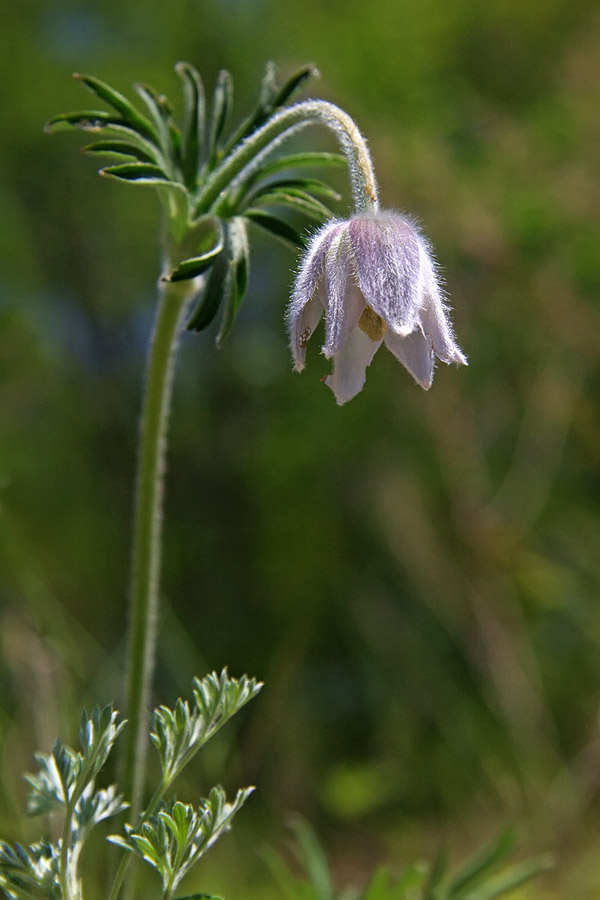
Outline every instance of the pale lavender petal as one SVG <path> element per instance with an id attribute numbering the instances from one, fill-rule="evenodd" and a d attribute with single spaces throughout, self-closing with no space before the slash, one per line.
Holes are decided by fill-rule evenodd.
<path id="1" fill-rule="evenodd" d="M 326 314 L 326 333 L 323 351 L 326 357 L 330 358 L 343 349 L 349 335 L 356 325 L 365 305 L 364 299 L 355 281 L 349 238 L 346 227 L 335 234 L 330 244 L 325 261 L 325 288 L 327 309 Z"/>
<path id="2" fill-rule="evenodd" d="M 417 233 L 410 223 L 397 213 L 380 213 L 357 216 L 351 220 L 349 228 L 358 282 L 367 304 L 384 319 L 390 329 L 399 334 L 407 334 L 413 330 L 417 321 L 419 304 L 418 285 L 420 260 Z"/>
<path id="3" fill-rule="evenodd" d="M 419 318 L 423 332 L 431 341 L 434 353 L 442 362 L 468 365 L 466 358 L 456 343 L 448 312 L 429 251 L 426 242 L 421 240 L 421 274 L 420 285 L 422 305 Z"/>
<path id="4" fill-rule="evenodd" d="M 419 384 L 426 390 L 430 388 L 433 378 L 433 368 L 434 356 L 431 343 L 431 339 L 425 336 L 419 327 L 408 336 L 401 336 L 388 331 L 383 339 L 388 348 L 405 367 Z"/>
<path id="5" fill-rule="evenodd" d="M 306 343 L 317 324 L 324 309 L 324 291 L 319 289 L 323 285 L 325 256 L 336 233 L 343 227 L 344 223 L 334 220 L 315 233 L 308 247 L 296 279 L 287 313 L 287 323 L 291 347 L 296 369 L 302 370 L 305 359 Z"/>
<path id="6" fill-rule="evenodd" d="M 321 283 L 311 298 L 302 310 L 294 326 L 294 333 L 295 339 L 292 344 L 292 350 L 294 358 L 294 368 L 301 372 L 305 364 L 306 350 L 308 341 L 314 332 L 325 309 L 323 284 Z"/>
<path id="7" fill-rule="evenodd" d="M 381 341 L 375 342 L 365 335 L 359 328 L 355 328 L 349 335 L 343 350 L 334 357 L 332 374 L 326 377 L 325 382 L 335 395 L 338 404 L 342 405 L 354 397 L 362 388 L 366 379 L 366 369 L 371 362 L 375 353 L 381 344 Z"/>

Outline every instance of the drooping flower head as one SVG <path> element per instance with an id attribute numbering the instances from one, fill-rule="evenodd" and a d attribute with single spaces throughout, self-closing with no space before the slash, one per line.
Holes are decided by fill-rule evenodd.
<path id="1" fill-rule="evenodd" d="M 288 312 L 288 324 L 295 367 L 299 372 L 304 368 L 307 343 L 321 317 L 325 314 L 325 342 L 322 349 L 325 357 L 333 359 L 333 371 L 325 380 L 341 405 L 356 395 L 364 386 L 366 369 L 380 345 L 384 343 L 425 390 L 432 384 L 434 356 L 446 363 L 468 364 L 455 340 L 429 245 L 414 223 L 402 215 L 385 211 L 360 213 L 347 220 L 332 220 L 314 235 L 297 276 Z"/>

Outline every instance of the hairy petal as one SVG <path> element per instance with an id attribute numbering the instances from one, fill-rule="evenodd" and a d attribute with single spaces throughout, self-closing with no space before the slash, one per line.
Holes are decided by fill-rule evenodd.
<path id="1" fill-rule="evenodd" d="M 301 372 L 305 364 L 306 349 L 308 341 L 314 332 L 323 314 L 325 306 L 323 285 L 321 283 L 311 298 L 302 310 L 295 324 L 294 329 L 295 341 L 291 344 L 294 356 L 294 369 Z"/>
<path id="2" fill-rule="evenodd" d="M 326 254 L 336 234 L 344 227 L 343 223 L 334 221 L 327 224 L 314 235 L 307 250 L 301 267 L 296 278 L 287 315 L 287 322 L 295 368 L 300 372 L 304 367 L 307 341 L 317 325 L 325 306 L 323 284 Z"/>
<path id="3" fill-rule="evenodd" d="M 325 260 L 326 310 L 326 335 L 323 353 L 328 359 L 343 349 L 350 333 L 355 327 L 365 306 L 364 299 L 355 281 L 354 264 L 351 252 L 348 231 L 345 229 L 335 234 Z"/>
<path id="4" fill-rule="evenodd" d="M 366 378 L 366 369 L 371 362 L 375 353 L 381 344 L 381 341 L 373 341 L 357 327 L 349 335 L 343 350 L 335 355 L 333 362 L 333 373 L 325 378 L 325 382 L 335 395 L 338 404 L 342 405 L 358 394 L 364 385 Z"/>
<path id="5" fill-rule="evenodd" d="M 423 240 L 421 246 L 421 272 L 420 287 L 422 298 L 422 307 L 420 313 L 420 321 L 423 332 L 430 339 L 434 353 L 443 362 L 467 365 L 467 359 L 457 345 L 443 297 L 427 246 Z"/>
<path id="6" fill-rule="evenodd" d="M 398 335 L 388 331 L 383 339 L 387 347 L 405 367 L 416 381 L 420 385 L 427 391 L 430 387 L 433 379 L 434 355 L 430 338 L 426 337 L 419 326 L 410 334 L 406 336 Z"/>
<path id="7" fill-rule="evenodd" d="M 384 319 L 391 330 L 399 334 L 407 334 L 413 331 L 418 316 L 419 302 L 418 290 L 420 258 L 417 234 L 409 222 L 399 215 L 392 213 L 378 213 L 368 215 L 356 216 L 350 221 L 349 228 L 358 281 L 367 304 Z"/>

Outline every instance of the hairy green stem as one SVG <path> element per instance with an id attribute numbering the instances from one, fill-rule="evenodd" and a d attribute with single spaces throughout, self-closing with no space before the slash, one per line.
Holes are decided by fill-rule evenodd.
<path id="1" fill-rule="evenodd" d="M 131 581 L 126 710 L 129 722 L 123 760 L 123 790 L 131 805 L 131 821 L 136 822 L 141 808 L 145 774 L 145 761 L 148 738 L 148 721 L 151 681 L 154 666 L 161 558 L 162 509 L 167 426 L 170 408 L 175 355 L 188 302 L 196 287 L 192 281 L 177 285 L 161 281 L 159 306 L 149 356 L 141 421 L 135 507 L 133 557 Z"/>
<path id="2" fill-rule="evenodd" d="M 209 211 L 214 204 L 218 203 L 221 193 L 236 180 L 255 170 L 266 154 L 272 152 L 283 139 L 300 129 L 311 124 L 321 124 L 333 131 L 347 159 L 355 207 L 358 213 L 378 209 L 378 192 L 373 166 L 366 142 L 352 118 L 337 106 L 328 102 L 316 100 L 301 102 L 274 115 L 265 125 L 239 145 L 214 171 L 196 200 L 196 213 Z"/>

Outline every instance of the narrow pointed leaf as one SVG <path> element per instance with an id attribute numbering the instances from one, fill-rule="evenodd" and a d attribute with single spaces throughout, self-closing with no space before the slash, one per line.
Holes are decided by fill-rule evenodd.
<path id="1" fill-rule="evenodd" d="M 233 101 L 233 80 L 228 70 L 221 70 L 218 74 L 214 92 L 213 105 L 211 114 L 209 144 L 208 148 L 209 168 L 213 165 L 218 155 L 219 142 Z"/>
<path id="2" fill-rule="evenodd" d="M 101 170 L 101 174 L 116 178 L 130 183 L 153 184 L 163 184 L 176 185 L 162 169 L 155 165 L 144 163 L 124 163 L 124 164 L 105 168 Z"/>
<path id="3" fill-rule="evenodd" d="M 299 249 L 306 249 L 306 240 L 297 229 L 284 220 L 260 209 L 252 208 L 244 210 L 244 216 L 272 234 Z"/>
<path id="4" fill-rule="evenodd" d="M 122 158 L 133 158 L 141 162 L 156 163 L 155 158 L 142 148 L 125 141 L 108 141 L 99 141 L 83 147 L 82 152 L 94 155 L 101 155 L 109 157 Z"/>
<path id="5" fill-rule="evenodd" d="M 220 219 L 214 216 L 207 215 L 203 217 L 196 223 L 194 233 L 195 255 L 181 262 L 164 280 L 177 281 L 193 278 L 205 272 L 214 262 L 225 246 L 225 234 L 224 227 Z M 177 724 L 183 727 L 185 719 L 189 718 L 189 708 L 187 703 L 178 703 L 175 710 Z"/>
<path id="6" fill-rule="evenodd" d="M 260 167 L 259 173 L 260 177 L 274 174 L 282 170 L 306 167 L 316 167 L 345 166 L 347 163 L 346 158 L 341 154 L 330 152 L 316 152 L 306 151 L 308 152 L 286 155 L 288 156 L 277 157 L 266 162 Z"/>
<path id="7" fill-rule="evenodd" d="M 205 94 L 203 82 L 197 70 L 192 66 L 184 62 L 180 62 L 175 67 L 177 74 L 182 78 L 185 104 L 183 136 L 181 156 L 184 179 L 190 188 L 196 187 L 204 138 L 206 112 L 205 107 Z"/>
<path id="8" fill-rule="evenodd" d="M 304 66 L 293 74 L 284 84 L 278 92 L 273 101 L 273 109 L 276 109 L 284 105 L 294 94 L 298 92 L 311 77 L 318 77 L 320 73 L 312 63 Z"/>
<path id="9" fill-rule="evenodd" d="M 133 126 L 135 130 L 151 140 L 158 141 L 158 136 L 150 121 L 137 110 L 124 96 L 96 77 L 87 75 L 76 74 L 73 76 L 93 93 L 117 111 L 123 119 Z"/>
<path id="10" fill-rule="evenodd" d="M 172 111 L 167 98 L 160 95 L 149 85 L 136 83 L 134 88 L 147 107 L 151 119 L 160 145 L 163 151 L 167 156 L 171 156 L 170 123 L 171 123 Z"/>
<path id="11" fill-rule="evenodd" d="M 268 61 L 265 68 L 265 72 L 261 82 L 259 93 L 258 108 L 263 109 L 272 108 L 272 104 L 274 99 L 277 95 L 279 89 L 277 85 L 277 67 L 274 62 Z"/>
<path id="12" fill-rule="evenodd" d="M 227 225 L 224 224 L 224 244 L 222 252 L 217 255 L 208 275 L 206 283 L 199 300 L 186 325 L 186 330 L 200 332 L 211 324 L 227 294 L 231 289 L 232 272 L 230 264 L 231 260 L 231 248 L 227 236 Z"/>
<path id="13" fill-rule="evenodd" d="M 159 152 L 156 144 L 146 139 L 122 119 L 107 111 L 89 110 L 82 110 L 55 116 L 46 122 L 44 130 L 48 133 L 75 128 L 90 133 L 111 132 L 137 145 L 154 159 Z"/>
<path id="14" fill-rule="evenodd" d="M 251 113 L 240 125 L 228 141 L 225 152 L 227 153 L 237 144 L 252 133 L 265 121 L 273 107 L 273 102 L 279 90 L 276 82 L 277 68 L 273 62 L 268 62 L 261 84 L 257 105 Z"/>
<path id="15" fill-rule="evenodd" d="M 257 105 L 248 118 L 244 120 L 227 143 L 226 152 L 230 151 L 234 146 L 251 134 L 267 121 L 273 112 L 285 104 L 292 94 L 298 90 L 311 75 L 318 75 L 318 71 L 314 67 L 309 65 L 304 67 L 293 75 L 281 88 L 277 87 L 276 79 L 277 69 L 273 63 L 269 61 L 262 81 Z"/>
<path id="16" fill-rule="evenodd" d="M 341 200 L 341 195 L 334 189 L 324 182 L 316 179 L 302 178 L 292 178 L 288 179 L 281 179 L 272 181 L 259 186 L 246 197 L 248 203 L 252 202 L 263 194 L 275 191 L 288 192 L 286 191 L 316 194 L 335 201 Z"/>
<path id="17" fill-rule="evenodd" d="M 228 237 L 231 245 L 230 282 L 230 288 L 225 295 L 223 311 L 220 327 L 216 340 L 216 346 L 220 347 L 230 332 L 244 295 L 246 289 L 249 271 L 249 248 L 244 220 L 240 218 L 233 218 L 229 224 Z"/>
<path id="18" fill-rule="evenodd" d="M 97 131 L 115 124 L 122 125 L 124 120 L 120 118 L 116 118 L 113 113 L 110 113 L 104 110 L 82 110 L 57 115 L 48 120 L 43 127 L 46 132 L 50 132 L 58 130 L 64 127 L 73 127 L 88 131 Z"/>
<path id="19" fill-rule="evenodd" d="M 254 202 L 267 205 L 285 206 L 304 213 L 314 218 L 321 220 L 326 220 L 334 217 L 334 212 L 318 200 L 310 195 L 300 191 L 289 190 L 289 191 L 272 190 L 254 198 Z"/>
<path id="20" fill-rule="evenodd" d="M 190 258 L 180 263 L 172 273 L 165 280 L 172 282 L 190 279 L 194 278 L 203 273 L 214 263 L 217 257 L 222 250 L 222 243 L 209 251 L 197 257 Z"/>

